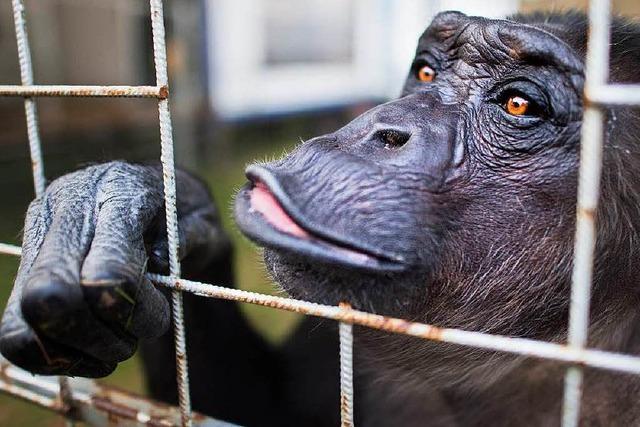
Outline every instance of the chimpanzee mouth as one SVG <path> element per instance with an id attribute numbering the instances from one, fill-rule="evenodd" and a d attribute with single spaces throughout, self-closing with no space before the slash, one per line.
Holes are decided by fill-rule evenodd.
<path id="1" fill-rule="evenodd" d="M 406 267 L 398 261 L 379 255 L 353 244 L 349 244 L 311 230 L 303 225 L 304 221 L 294 217 L 286 208 L 288 203 L 282 203 L 282 197 L 275 196 L 281 192 L 272 176 L 260 176 L 259 168 L 251 168 L 246 172 L 251 182 L 243 187 L 236 196 L 235 211 L 236 220 L 242 232 L 261 246 L 299 255 L 333 265 L 379 272 L 400 272 Z"/>

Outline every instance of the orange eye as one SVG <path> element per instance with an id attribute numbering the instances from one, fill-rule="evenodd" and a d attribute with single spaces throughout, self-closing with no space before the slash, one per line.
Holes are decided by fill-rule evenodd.
<path id="1" fill-rule="evenodd" d="M 434 69 L 427 65 L 424 65 L 419 68 L 417 72 L 417 79 L 423 82 L 430 82 L 434 80 L 436 73 Z"/>
<path id="2" fill-rule="evenodd" d="M 508 113 L 515 116 L 522 116 L 528 113 L 530 105 L 529 101 L 521 96 L 516 95 L 509 97 L 506 103 L 505 108 Z"/>

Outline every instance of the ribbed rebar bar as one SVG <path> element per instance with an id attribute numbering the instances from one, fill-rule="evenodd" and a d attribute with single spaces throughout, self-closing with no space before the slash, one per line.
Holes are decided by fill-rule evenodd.
<path id="1" fill-rule="evenodd" d="M 339 325 L 339 340 L 340 362 L 340 400 L 341 422 L 341 427 L 351 427 L 354 425 L 353 416 L 354 391 L 353 382 L 353 328 L 351 324 L 341 322 Z M 347 303 L 343 303 L 339 306 L 346 310 L 350 310 L 351 306 Z"/>
<path id="2" fill-rule="evenodd" d="M 36 196 L 40 196 L 44 192 L 45 184 L 44 170 L 42 158 L 41 143 L 39 134 L 38 121 L 35 101 L 30 98 L 25 98 L 24 103 L 27 127 L 27 131 L 32 167 L 33 178 Z M 28 39 L 26 20 L 26 11 L 22 0 L 12 0 L 19 64 L 22 85 L 33 85 L 34 81 L 31 54 Z"/>
<path id="3" fill-rule="evenodd" d="M 165 99 L 168 95 L 168 90 L 166 86 L 128 86 L 116 85 L 108 86 L 84 85 L 0 85 L 0 96 L 39 97 L 118 97 L 141 98 L 154 98 Z"/>
<path id="4" fill-rule="evenodd" d="M 175 166 L 172 124 L 168 98 L 159 100 L 159 111 L 161 150 L 161 159 L 163 171 L 163 176 L 169 263 L 170 269 L 170 278 L 180 278 L 180 264 L 178 252 L 179 239 L 176 200 Z M 172 312 L 173 316 L 179 404 L 181 413 L 182 426 L 192 426 L 187 356 L 182 297 L 180 291 L 172 291 Z M 150 0 L 150 7 L 152 27 L 154 59 L 156 74 L 156 85 L 165 88 L 169 86 L 167 65 L 165 31 L 162 0 Z"/>

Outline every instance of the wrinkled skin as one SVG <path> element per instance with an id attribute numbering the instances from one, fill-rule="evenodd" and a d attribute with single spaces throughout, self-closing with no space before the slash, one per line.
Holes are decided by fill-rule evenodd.
<path id="1" fill-rule="evenodd" d="M 487 20 L 451 12 L 438 15 L 420 39 L 416 56 L 401 97 L 367 112 L 336 132 L 307 141 L 281 160 L 247 168 L 248 185 L 236 197 L 235 214 L 241 230 L 265 249 L 266 266 L 279 285 L 293 297 L 330 304 L 346 301 L 357 308 L 449 327 L 561 342 L 566 339 L 584 73 L 586 21 L 580 14 L 516 16 L 507 21 Z M 138 339 L 163 336 L 141 344 L 151 395 L 175 403 L 173 356 L 167 302 L 142 275 L 145 270 L 166 271 L 161 176 L 157 167 L 113 163 L 88 168 L 55 180 L 27 212 L 21 266 L 0 330 L 0 350 L 11 361 L 36 373 L 103 377 L 134 352 Z M 558 425 L 560 418 L 563 367 L 556 364 L 356 328 L 356 422 L 361 425 Z M 335 325 L 307 319 L 281 348 L 269 347 L 249 328 L 234 304 L 184 295 L 194 407 L 206 413 L 247 425 L 335 425 L 338 405 Z M 640 354 L 640 328 L 637 321 L 638 279 L 640 120 L 635 109 L 608 109 L 589 345 L 606 350 Z M 230 248 L 206 189 L 193 176 L 178 174 L 180 238 L 185 277 L 215 283 L 230 283 Z M 587 370 L 581 425 L 630 425 L 640 423 L 640 382 L 634 377 Z M 616 20 L 612 34 L 611 79 L 617 82 L 640 82 L 640 27 Z M 515 114 L 507 106 L 516 95 L 529 101 L 527 114 Z M 436 71 L 432 82 L 420 81 L 420 71 L 426 64 Z"/>

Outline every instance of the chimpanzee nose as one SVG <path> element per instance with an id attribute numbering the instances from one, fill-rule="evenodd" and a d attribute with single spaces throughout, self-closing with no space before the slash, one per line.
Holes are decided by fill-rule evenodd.
<path id="1" fill-rule="evenodd" d="M 435 176 L 442 177 L 454 164 L 458 164 L 463 151 L 463 146 L 455 141 L 463 141 L 457 137 L 461 131 L 458 123 L 461 116 L 459 104 L 444 103 L 438 92 L 434 90 L 429 92 L 409 95 L 378 106 L 364 113 L 342 128 L 332 134 L 330 148 L 385 167 L 419 171 L 428 171 Z"/>

